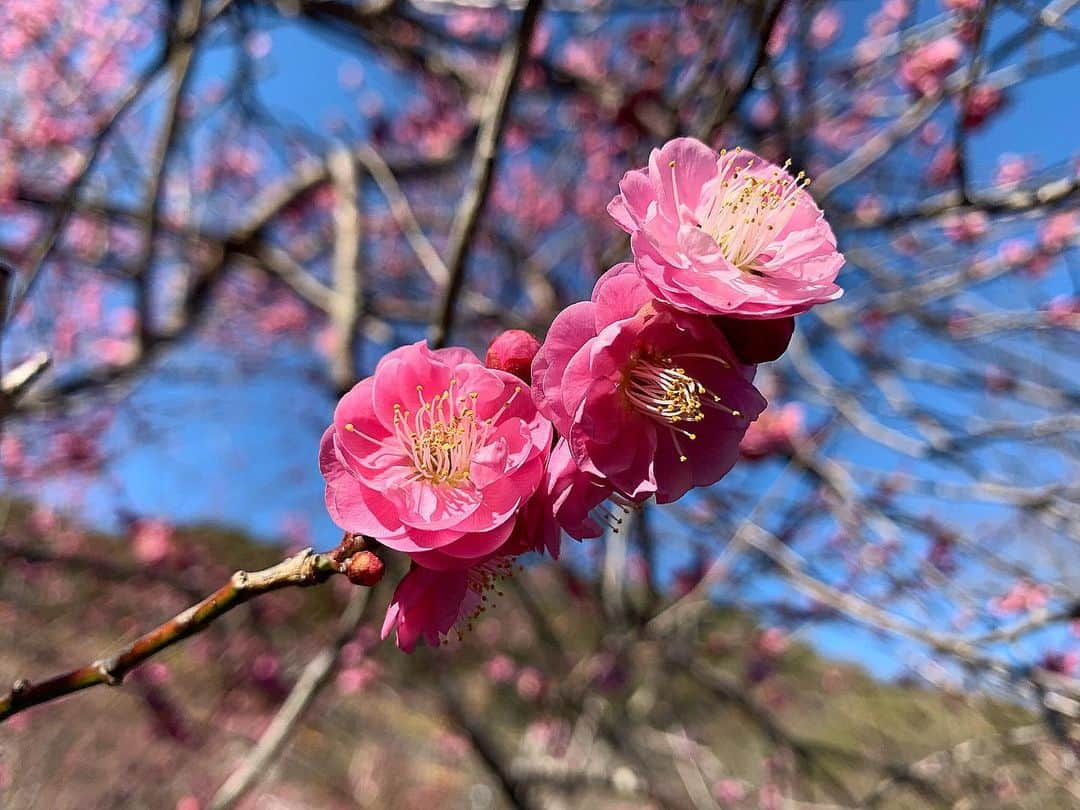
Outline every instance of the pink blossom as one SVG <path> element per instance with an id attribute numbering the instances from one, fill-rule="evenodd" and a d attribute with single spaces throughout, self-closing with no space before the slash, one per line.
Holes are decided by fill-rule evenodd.
<path id="1" fill-rule="evenodd" d="M 1003 595 L 991 601 L 991 610 L 998 615 L 1006 615 L 1029 612 L 1044 607 L 1049 599 L 1050 591 L 1048 586 L 1034 583 L 1028 580 L 1024 580 L 1016 583 Z"/>
<path id="2" fill-rule="evenodd" d="M 1011 186 L 1018 184 L 1029 176 L 1032 170 L 1031 160 L 1022 156 L 1014 154 L 1005 154 L 999 157 L 995 178 L 995 182 L 1000 185 Z"/>
<path id="3" fill-rule="evenodd" d="M 1039 666 L 1046 671 L 1059 673 L 1068 676 L 1072 677 L 1080 667 L 1080 653 L 1075 651 L 1061 652 L 1050 651 L 1043 656 Z"/>
<path id="4" fill-rule="evenodd" d="M 983 0 L 943 0 L 943 6 L 947 9 L 956 12 L 973 13 L 978 10 Z"/>
<path id="5" fill-rule="evenodd" d="M 1064 328 L 1080 328 L 1080 297 L 1063 294 L 1052 298 L 1044 310 L 1046 320 L 1053 325 Z"/>
<path id="6" fill-rule="evenodd" d="M 748 318 L 777 318 L 805 311 L 813 305 L 839 297 L 843 291 L 833 282 L 845 259 L 836 249 L 836 240 L 822 212 L 804 188 L 808 182 L 801 173 L 793 177 L 786 170 L 744 150 L 717 153 L 696 139 L 679 138 L 652 152 L 648 168 L 626 172 L 620 184 L 620 192 L 607 207 L 610 214 L 630 236 L 636 267 L 654 297 L 687 312 Z"/>
<path id="7" fill-rule="evenodd" d="M 817 49 L 822 49 L 831 44 L 838 36 L 842 27 L 843 19 L 839 11 L 834 6 L 825 6 L 815 13 L 811 21 L 809 33 L 811 46 Z"/>
<path id="8" fill-rule="evenodd" d="M 487 677 L 495 683 L 507 683 L 515 676 L 517 668 L 513 660 L 504 654 L 497 654 L 486 663 L 484 670 Z"/>
<path id="9" fill-rule="evenodd" d="M 780 407 L 769 407 L 759 415 L 758 419 L 750 424 L 740 444 L 740 452 L 745 459 L 760 459 L 772 455 L 792 452 L 794 442 L 805 434 L 804 409 L 799 403 L 787 403 Z"/>
<path id="10" fill-rule="evenodd" d="M 942 186 L 949 182 L 956 175 L 959 158 L 957 151 L 954 146 L 948 145 L 942 147 L 936 151 L 926 171 L 927 182 L 935 186 Z"/>
<path id="11" fill-rule="evenodd" d="M 162 520 L 146 519 L 140 519 L 135 524 L 132 542 L 132 547 L 135 557 L 144 563 L 152 565 L 162 562 L 174 551 L 173 528 L 170 524 Z"/>
<path id="12" fill-rule="evenodd" d="M 995 86 L 987 84 L 979 84 L 972 88 L 966 98 L 962 111 L 962 125 L 968 129 L 974 129 L 980 126 L 1004 105 L 1004 95 L 1001 89 Z"/>
<path id="13" fill-rule="evenodd" d="M 422 342 L 392 350 L 378 363 L 374 375 L 358 383 L 338 404 L 332 425 L 323 436 L 319 462 L 326 481 L 326 504 L 333 520 L 345 530 L 374 537 L 388 547 L 406 553 L 428 568 L 463 569 L 498 550 L 511 538 L 517 514 L 541 484 L 551 443 L 551 425 L 539 415 L 521 381 L 506 372 L 485 368 L 471 351 L 455 348 L 432 351 Z"/>
<path id="14" fill-rule="evenodd" d="M 568 442 L 570 454 L 579 471 L 606 481 L 623 497 L 638 501 L 654 493 L 660 503 L 673 502 L 692 487 L 713 484 L 729 471 L 737 457 L 739 439 L 766 403 L 751 383 L 755 368 L 739 364 L 723 334 L 706 318 L 688 315 L 653 299 L 631 264 L 612 267 L 597 283 L 591 301 L 574 304 L 556 317 L 533 364 L 533 394 L 539 408 Z"/>
<path id="15" fill-rule="evenodd" d="M 774 98 L 770 95 L 762 95 L 754 103 L 750 112 L 750 117 L 751 121 L 754 125 L 764 129 L 770 126 L 776 121 L 779 111 L 778 105 Z"/>
<path id="16" fill-rule="evenodd" d="M 717 316 L 711 319 L 724 335 L 736 356 L 743 364 L 754 365 L 778 359 L 786 351 L 794 332 L 795 317 L 760 320 L 748 320 Z"/>
<path id="17" fill-rule="evenodd" d="M 545 685 L 544 678 L 537 668 L 529 666 L 522 669 L 518 676 L 516 687 L 519 696 L 524 700 L 535 701 L 543 692 Z"/>
<path id="18" fill-rule="evenodd" d="M 577 539 L 600 537 L 603 533 L 603 529 L 592 515 L 599 505 L 613 496 L 613 486 L 606 479 L 582 471 L 574 459 L 566 439 L 560 439 L 552 450 L 545 483 L 546 502 L 545 511 L 550 512 L 557 523 L 568 535 Z"/>
<path id="19" fill-rule="evenodd" d="M 877 195 L 871 194 L 862 195 L 856 202 L 855 211 L 856 218 L 862 222 L 873 222 L 882 216 L 883 210 L 882 201 Z"/>
<path id="20" fill-rule="evenodd" d="M 904 54 L 901 61 L 899 76 L 900 83 L 921 96 L 937 95 L 942 90 L 944 79 L 957 65 L 963 53 L 963 45 L 955 36 L 945 36 L 920 46 Z"/>
<path id="21" fill-rule="evenodd" d="M 437 646 L 459 620 L 468 589 L 468 576 L 465 571 L 437 572 L 414 565 L 399 584 L 389 605 L 382 629 L 382 635 L 384 639 L 396 628 L 398 648 L 410 653 L 421 637 L 433 646 Z"/>
<path id="22" fill-rule="evenodd" d="M 746 790 L 742 782 L 735 779 L 726 778 L 717 781 L 713 786 L 712 790 L 714 798 L 722 805 L 729 805 L 738 803 L 742 801 L 746 798 Z"/>
<path id="23" fill-rule="evenodd" d="M 754 641 L 754 647 L 758 653 L 768 658 L 775 658 L 783 655 L 790 648 L 790 640 L 786 632 L 780 628 L 770 627 L 761 632 Z"/>
<path id="24" fill-rule="evenodd" d="M 1058 253 L 1069 247 L 1080 235 L 1080 214 L 1075 211 L 1067 211 L 1051 215 L 1039 229 L 1039 242 L 1042 249 L 1050 253 Z"/>
<path id="25" fill-rule="evenodd" d="M 378 679 L 379 667 L 376 662 L 368 660 L 357 666 L 353 666 L 342 669 L 336 680 L 337 689 L 342 694 L 352 694 L 362 691 Z"/>
<path id="26" fill-rule="evenodd" d="M 984 212 L 977 210 L 972 210 L 967 212 L 947 215 L 942 222 L 942 229 L 945 236 L 951 241 L 961 243 L 970 243 L 976 241 L 988 232 L 988 218 Z"/>
<path id="27" fill-rule="evenodd" d="M 0 438 L 0 468 L 4 473 L 14 476 L 19 474 L 24 468 L 26 460 L 22 442 L 15 436 L 9 433 L 4 433 Z"/>
<path id="28" fill-rule="evenodd" d="M 411 652 L 421 637 L 435 647 L 455 629 L 460 633 L 483 611 L 487 591 L 492 590 L 496 582 L 511 575 L 512 565 L 507 557 L 493 557 L 464 570 L 436 571 L 414 564 L 395 590 L 385 618 L 381 633 L 383 640 L 396 630 L 396 644 L 402 651 Z"/>
<path id="29" fill-rule="evenodd" d="M 998 255 L 1001 261 L 1008 267 L 1019 267 L 1030 261 L 1034 254 L 1033 246 L 1028 242 L 1022 239 L 1010 239 L 1001 243 L 998 248 Z"/>

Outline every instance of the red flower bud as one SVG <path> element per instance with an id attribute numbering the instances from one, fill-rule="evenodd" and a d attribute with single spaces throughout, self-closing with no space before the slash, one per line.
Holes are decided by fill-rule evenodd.
<path id="1" fill-rule="evenodd" d="M 531 367 L 532 361 L 540 347 L 540 342 L 532 335 L 522 330 L 506 330 L 497 336 L 489 346 L 485 361 L 487 367 L 508 372 L 520 378 L 527 384 L 531 384 Z"/>
<path id="2" fill-rule="evenodd" d="M 786 349 L 794 332 L 794 317 L 762 320 L 747 320 L 716 316 L 712 320 L 723 332 L 736 356 L 742 363 L 755 364 L 771 361 L 780 357 Z"/>
<path id="3" fill-rule="evenodd" d="M 354 584 L 362 586 L 374 586 L 382 579 L 385 568 L 384 564 L 380 558 L 371 551 L 360 551 L 351 557 L 346 564 L 345 573 L 348 579 Z"/>

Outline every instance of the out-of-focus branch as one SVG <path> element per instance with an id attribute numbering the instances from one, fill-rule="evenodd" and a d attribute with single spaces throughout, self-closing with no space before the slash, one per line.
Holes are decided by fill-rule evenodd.
<path id="1" fill-rule="evenodd" d="M 0 427 L 2 427 L 3 418 L 17 401 L 50 365 L 49 355 L 42 350 L 5 373 L 3 366 L 3 336 L 8 318 L 14 272 L 4 264 L 0 263 Z"/>
<path id="2" fill-rule="evenodd" d="M 358 186 L 354 158 L 344 147 L 334 148 L 328 157 L 328 165 L 335 191 L 335 204 L 333 215 L 335 234 L 332 264 L 334 295 L 330 314 L 334 340 L 331 362 L 331 376 L 338 393 L 343 393 L 355 382 L 357 329 L 362 309 L 363 283 L 363 269 L 361 265 L 362 226 L 358 204 Z"/>
<path id="3" fill-rule="evenodd" d="M 437 284 L 443 285 L 447 283 L 449 272 L 442 258 L 424 233 L 414 213 L 391 168 L 379 153 L 372 147 L 365 145 L 356 152 L 357 159 L 376 183 L 389 204 L 390 210 L 408 242 L 430 278 Z"/>
<path id="4" fill-rule="evenodd" d="M 313 275 L 294 259 L 288 251 L 270 244 L 265 244 L 260 246 L 250 258 L 285 283 L 295 292 L 307 301 L 321 310 L 328 313 L 333 309 L 334 291 Z"/>
<path id="5" fill-rule="evenodd" d="M 517 810 L 532 810 L 536 805 L 530 798 L 526 785 L 517 778 L 486 730 L 470 716 L 450 687 L 445 687 L 442 691 L 442 703 L 447 716 L 466 736 L 472 748 L 488 770 L 496 779 L 511 807 Z"/>
<path id="6" fill-rule="evenodd" d="M 976 757 L 980 750 L 985 750 L 994 744 L 1006 748 L 1030 745 L 1046 738 L 1046 730 L 1040 723 L 1010 729 L 1004 732 L 980 738 L 967 739 L 950 748 L 934 752 L 889 775 L 878 783 L 859 803 L 860 807 L 877 808 L 884 798 L 897 784 L 910 782 L 912 776 L 926 783 L 935 776 L 953 772 L 958 765 L 966 764 Z"/>
<path id="7" fill-rule="evenodd" d="M 816 600 L 860 622 L 925 644 L 935 650 L 952 656 L 967 664 L 1010 676 L 1018 674 L 1005 661 L 982 651 L 979 647 L 983 642 L 1000 640 L 993 634 L 973 641 L 947 636 L 924 628 L 882 609 L 859 596 L 838 590 L 806 572 L 796 552 L 786 546 L 774 535 L 758 526 L 752 526 L 747 539 L 748 543 L 771 559 L 794 586 Z M 1065 620 L 1071 613 L 1055 614 L 1057 620 Z M 1030 628 L 1023 626 L 1019 632 L 1027 632 Z M 1003 638 L 1008 638 L 1011 629 Z"/>
<path id="8" fill-rule="evenodd" d="M 343 571 L 347 560 L 367 545 L 352 536 L 347 536 L 338 547 L 330 553 L 316 553 L 307 549 L 269 568 L 254 572 L 237 571 L 230 581 L 209 596 L 145 634 L 115 654 L 79 668 L 36 683 L 23 679 L 18 680 L 7 694 L 0 698 L 0 722 L 28 708 L 98 685 L 120 685 L 127 673 L 159 652 L 205 629 L 224 614 L 260 595 L 288 587 L 304 587 L 318 584 Z"/>
<path id="9" fill-rule="evenodd" d="M 355 591 L 341 617 L 335 639 L 308 662 L 290 693 L 258 742 L 218 790 L 209 804 L 210 810 L 227 810 L 237 805 L 259 782 L 283 750 L 292 734 L 316 698 L 331 680 L 342 650 L 354 637 L 365 615 L 372 591 L 365 589 Z"/>
<path id="10" fill-rule="evenodd" d="M 930 118 L 943 101 L 943 94 L 925 96 L 909 106 L 892 124 L 868 139 L 858 148 L 854 150 L 838 163 L 825 171 L 813 183 L 812 188 L 817 198 L 823 200 L 830 196 L 836 189 L 863 173 L 889 153 L 894 147 Z"/>
<path id="11" fill-rule="evenodd" d="M 194 32 L 198 29 L 203 0 L 185 0 L 178 5 L 172 37 L 179 43 L 174 46 L 166 77 L 168 90 L 163 117 L 162 131 L 150 163 L 150 177 L 145 192 L 145 229 L 142 247 L 135 263 L 134 279 L 135 289 L 135 310 L 138 317 L 136 345 L 140 354 L 152 340 L 152 303 L 151 284 L 160 216 L 166 197 L 161 193 L 170 157 L 181 133 L 182 127 L 181 104 L 191 77 L 195 54 Z"/>
<path id="12" fill-rule="evenodd" d="M 873 215 L 851 217 L 846 227 L 857 229 L 889 228 L 917 221 L 934 219 L 947 214 L 969 210 L 977 210 L 990 215 L 1011 215 L 1027 213 L 1036 209 L 1064 204 L 1080 196 L 1080 177 L 1064 177 L 1038 185 L 1030 189 L 992 189 L 978 193 L 970 193 L 966 202 L 961 192 L 954 190 L 927 198 L 913 207 L 891 213 L 883 212 Z"/>
<path id="13" fill-rule="evenodd" d="M 544 0 L 529 0 L 523 11 L 515 39 L 506 45 L 501 55 L 497 72 L 483 108 L 482 121 L 473 157 L 469 182 L 452 225 L 446 262 L 448 278 L 440 300 L 438 320 L 430 333 L 430 342 L 435 349 L 444 346 L 453 324 L 457 303 L 464 281 L 465 268 L 493 180 L 500 142 L 509 114 L 510 106 L 521 67 L 527 57 L 533 32 Z"/>
<path id="14" fill-rule="evenodd" d="M 760 26 L 756 26 L 757 34 L 757 46 L 752 60 L 738 85 L 724 93 L 721 103 L 717 105 L 712 114 L 701 127 L 701 137 L 708 142 L 718 128 L 724 124 L 746 95 L 759 71 L 764 67 L 768 58 L 768 46 L 785 5 L 785 0 L 776 0 L 772 8 L 764 13 Z"/>
<path id="15" fill-rule="evenodd" d="M 0 379 L 0 417 L 24 395 L 30 387 L 48 368 L 51 361 L 47 352 L 39 351 L 3 375 Z"/>
<path id="16" fill-rule="evenodd" d="M 565 790 L 584 788 L 598 788 L 610 791 L 621 797 L 644 797 L 648 795 L 644 784 L 634 771 L 625 766 L 608 767 L 602 764 L 584 764 L 571 762 L 564 758 L 545 756 L 516 760 L 511 763 L 510 772 L 513 778 L 520 783 L 551 786 Z"/>

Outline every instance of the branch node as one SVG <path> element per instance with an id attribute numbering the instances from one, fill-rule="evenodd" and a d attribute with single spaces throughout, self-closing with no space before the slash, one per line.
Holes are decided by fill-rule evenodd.
<path id="1" fill-rule="evenodd" d="M 122 683 L 123 677 L 116 672 L 118 664 L 116 657 L 100 660 L 94 664 L 94 668 L 98 671 L 103 678 L 106 684 L 113 686 L 117 686 Z"/>

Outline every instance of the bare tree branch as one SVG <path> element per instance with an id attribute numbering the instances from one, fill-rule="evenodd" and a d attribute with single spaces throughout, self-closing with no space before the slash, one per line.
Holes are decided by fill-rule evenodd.
<path id="1" fill-rule="evenodd" d="M 159 652 L 205 629 L 224 614 L 260 595 L 288 587 L 304 587 L 319 584 L 337 574 L 343 573 L 347 559 L 366 546 L 349 536 L 332 552 L 319 554 L 307 549 L 269 568 L 254 572 L 237 571 L 225 585 L 212 594 L 139 638 L 116 653 L 74 670 L 37 682 L 19 679 L 6 696 L 0 697 L 0 722 L 28 708 L 98 685 L 119 686 L 127 673 Z"/>

